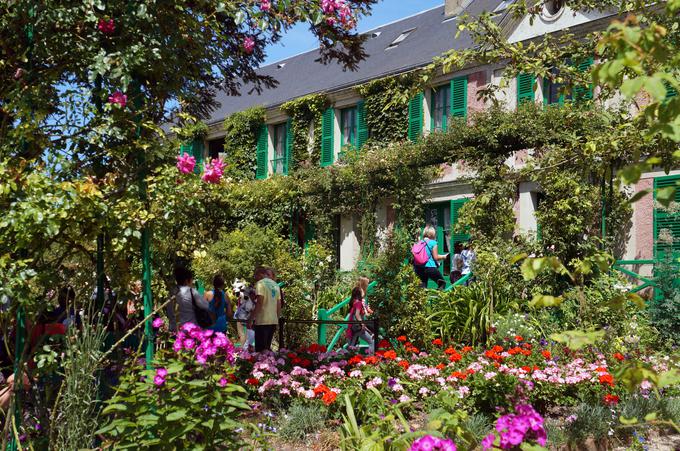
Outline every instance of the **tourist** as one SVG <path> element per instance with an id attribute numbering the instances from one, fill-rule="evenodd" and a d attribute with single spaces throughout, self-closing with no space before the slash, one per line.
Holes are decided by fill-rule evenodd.
<path id="1" fill-rule="evenodd" d="M 466 245 L 464 250 L 460 253 L 463 260 L 462 275 L 464 277 L 469 274 L 471 274 L 476 260 L 476 254 L 474 250 L 472 241 L 468 241 Z M 472 274 L 464 284 L 469 285 L 472 281 Z"/>
<path id="2" fill-rule="evenodd" d="M 349 345 L 351 347 L 355 347 L 360 339 L 364 340 L 368 345 L 370 354 L 374 353 L 374 342 L 373 337 L 365 323 L 367 313 L 364 305 L 363 294 L 361 288 L 355 287 L 352 292 L 350 303 L 351 307 L 349 318 L 350 321 L 360 321 L 360 324 L 351 324 L 348 328 L 350 338 Z"/>
<path id="3" fill-rule="evenodd" d="M 444 288 L 446 283 L 438 268 L 440 260 L 445 260 L 449 254 L 439 254 L 438 251 L 437 241 L 435 240 L 436 234 L 435 228 L 428 224 L 423 231 L 423 239 L 414 245 L 412 251 L 415 257 L 419 253 L 422 260 L 414 259 L 414 271 L 421 281 L 421 287 L 426 288 L 429 280 L 436 281 L 439 290 Z"/>
<path id="4" fill-rule="evenodd" d="M 181 267 L 175 272 L 178 289 L 175 299 L 177 310 L 177 314 L 180 326 L 186 323 L 192 323 L 205 328 L 210 326 L 208 318 L 214 323 L 208 302 L 204 298 L 199 292 L 192 287 L 193 283 L 193 274 L 189 269 Z M 205 316 L 208 312 L 208 317 Z"/>
<path id="5" fill-rule="evenodd" d="M 213 291 L 206 293 L 206 299 L 209 303 L 211 313 L 215 316 L 215 324 L 209 329 L 219 332 L 226 333 L 227 325 L 227 318 L 232 318 L 232 311 L 231 306 L 224 289 L 225 285 L 224 278 L 220 275 L 216 275 L 213 279 Z"/>
<path id="6" fill-rule="evenodd" d="M 462 278 L 462 273 L 463 265 L 464 261 L 462 255 L 463 248 L 462 243 L 456 242 L 454 245 L 454 254 L 452 260 L 452 270 L 450 276 L 450 282 L 453 284 Z"/>
<path id="7" fill-rule="evenodd" d="M 266 268 L 259 267 L 255 271 L 254 275 L 256 295 L 257 293 L 255 307 L 249 318 L 248 325 L 255 331 L 255 352 L 261 352 L 267 350 L 271 350 L 271 345 L 276 328 L 278 324 L 281 311 L 281 297 L 279 285 L 269 278 Z"/>
<path id="8" fill-rule="evenodd" d="M 370 280 L 366 277 L 362 276 L 358 279 L 356 287 L 360 288 L 362 292 L 362 297 L 364 305 L 365 310 L 368 315 L 372 315 L 373 311 L 370 307 L 367 301 L 367 293 L 368 287 Z"/>
<path id="9" fill-rule="evenodd" d="M 242 281 L 236 279 L 232 285 L 234 294 L 237 300 L 237 307 L 233 318 L 238 321 L 237 330 L 241 347 L 248 349 L 254 348 L 254 330 L 248 327 L 248 320 L 255 306 L 257 295 L 254 288 L 248 286 Z"/>

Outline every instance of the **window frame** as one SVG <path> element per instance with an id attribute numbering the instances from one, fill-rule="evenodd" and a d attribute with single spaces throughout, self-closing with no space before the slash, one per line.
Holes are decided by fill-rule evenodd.
<path id="1" fill-rule="evenodd" d="M 433 132 L 439 131 L 446 132 L 447 130 L 450 111 L 451 106 L 450 102 L 451 96 L 451 83 L 439 85 L 431 90 L 430 115 L 430 131 Z M 437 99 L 440 95 L 444 102 L 442 110 L 442 122 L 441 129 L 437 129 L 435 125 L 436 121 Z"/>
<path id="2" fill-rule="evenodd" d="M 272 125 L 273 131 L 273 138 L 272 142 L 273 144 L 272 155 L 273 157 L 270 161 L 272 170 L 272 174 L 287 175 L 287 169 L 286 165 L 287 153 L 286 145 L 287 137 L 287 122 L 283 122 L 283 123 Z M 281 156 L 277 153 L 279 142 L 281 145 Z M 277 171 L 280 164 L 281 172 Z"/>

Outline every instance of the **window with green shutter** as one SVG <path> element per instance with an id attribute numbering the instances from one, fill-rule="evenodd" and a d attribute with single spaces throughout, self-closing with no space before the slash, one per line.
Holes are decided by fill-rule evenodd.
<path id="1" fill-rule="evenodd" d="M 273 128 L 274 134 L 273 139 L 274 149 L 274 157 L 271 161 L 272 169 L 274 174 L 287 175 L 288 163 L 288 122 L 276 125 Z"/>
<path id="2" fill-rule="evenodd" d="M 334 153 L 333 144 L 334 120 L 334 112 L 333 108 L 329 108 L 322 114 L 322 121 L 321 154 L 320 165 L 323 167 L 333 164 Z"/>
<path id="3" fill-rule="evenodd" d="M 593 87 L 592 83 L 587 86 L 575 86 L 573 89 L 573 98 L 576 102 L 592 100 L 593 98 Z M 576 68 L 581 72 L 587 72 L 593 64 L 593 58 L 589 57 L 576 63 Z"/>
<path id="4" fill-rule="evenodd" d="M 461 232 L 458 227 L 459 220 L 460 214 L 460 210 L 464 204 L 470 200 L 469 198 L 465 198 L 461 199 L 457 199 L 451 200 L 451 231 L 452 229 L 451 237 L 451 249 L 454 249 L 456 243 L 462 243 L 466 242 L 470 239 L 470 235 L 465 231 Z"/>
<path id="5" fill-rule="evenodd" d="M 447 129 L 450 106 L 450 100 L 451 96 L 450 92 L 451 84 L 447 84 L 432 89 L 430 108 L 431 123 L 430 128 L 431 131 L 446 131 Z"/>
<path id="6" fill-rule="evenodd" d="M 417 142 L 421 136 L 423 125 L 423 94 L 419 92 L 409 103 L 409 114 L 408 135 L 408 139 L 413 142 Z"/>
<path id="7" fill-rule="evenodd" d="M 535 96 L 534 90 L 535 80 L 535 76 L 532 74 L 524 73 L 520 73 L 517 77 L 517 104 L 518 106 L 525 102 L 534 102 Z"/>
<path id="8" fill-rule="evenodd" d="M 195 166 L 194 171 L 197 174 L 201 172 L 203 166 L 204 156 L 204 145 L 203 141 L 199 139 L 196 139 L 189 143 L 181 144 L 180 149 L 180 155 L 184 155 L 186 153 L 194 157 L 196 162 Z"/>
<path id="9" fill-rule="evenodd" d="M 285 154 L 286 158 L 285 163 L 285 174 L 289 174 L 288 173 L 292 166 L 293 156 L 292 158 L 294 144 L 292 128 L 292 120 L 288 119 L 286 123 L 286 149 Z"/>
<path id="10" fill-rule="evenodd" d="M 360 150 L 369 137 L 369 132 L 368 127 L 366 121 L 365 109 L 365 105 L 364 101 L 360 101 L 357 105 L 357 141 L 356 146 L 358 150 Z"/>
<path id="11" fill-rule="evenodd" d="M 670 253 L 674 258 L 680 256 L 680 212 L 677 211 L 677 206 L 680 201 L 680 175 L 658 177 L 654 179 L 654 206 L 653 221 L 655 258 L 662 260 L 667 257 Z M 659 190 L 668 190 L 675 187 L 674 199 L 674 203 L 668 208 L 662 206 L 656 201 Z"/>
<path id="12" fill-rule="evenodd" d="M 256 162 L 257 166 L 256 171 L 256 179 L 266 179 L 268 175 L 268 143 L 269 139 L 268 134 L 268 126 L 265 124 L 261 124 L 258 136 L 257 145 Z"/>
<path id="13" fill-rule="evenodd" d="M 451 117 L 467 118 L 467 88 L 468 82 L 467 77 L 459 77 L 451 80 L 450 85 L 450 93 L 451 97 L 450 102 L 450 109 Z"/>
<path id="14" fill-rule="evenodd" d="M 571 100 L 571 95 L 569 94 L 565 95 L 563 91 L 563 83 L 554 82 L 550 77 L 543 77 L 543 101 L 544 105 L 557 105 L 561 106 L 564 105 L 565 100 Z M 553 67 L 550 71 L 554 78 L 559 76 L 559 70 Z"/>

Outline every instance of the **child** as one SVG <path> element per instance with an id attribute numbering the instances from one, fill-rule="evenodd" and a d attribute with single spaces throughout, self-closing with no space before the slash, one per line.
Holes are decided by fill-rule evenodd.
<path id="1" fill-rule="evenodd" d="M 373 314 L 373 311 L 368 304 L 366 300 L 368 286 L 369 284 L 369 279 L 363 276 L 358 279 L 356 287 L 360 288 L 362 292 L 362 298 L 365 310 L 368 316 L 369 315 Z"/>
<path id="2" fill-rule="evenodd" d="M 233 284 L 233 290 L 238 302 L 237 308 L 233 318 L 242 322 L 237 325 L 237 329 L 239 336 L 239 340 L 242 347 L 248 346 L 248 348 L 254 347 L 255 341 L 254 330 L 247 328 L 246 323 L 255 307 L 256 299 L 256 291 L 251 287 L 247 287 L 245 283 L 237 279 Z"/>
<path id="3" fill-rule="evenodd" d="M 361 321 L 361 324 L 353 324 L 348 327 L 350 337 L 349 346 L 353 348 L 357 344 L 359 339 L 363 339 L 368 345 L 370 354 L 374 354 L 374 342 L 373 337 L 364 323 L 366 315 L 366 311 L 363 300 L 363 293 L 360 287 L 355 287 L 352 292 L 350 304 L 351 304 L 351 308 L 349 318 L 350 321 Z"/>

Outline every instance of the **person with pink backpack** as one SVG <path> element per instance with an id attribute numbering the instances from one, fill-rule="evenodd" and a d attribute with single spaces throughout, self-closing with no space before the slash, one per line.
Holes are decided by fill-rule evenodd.
<path id="1" fill-rule="evenodd" d="M 414 259 L 413 261 L 415 274 L 420 278 L 422 287 L 426 289 L 429 279 L 434 281 L 438 284 L 438 289 L 442 290 L 446 285 L 444 278 L 438 269 L 439 261 L 444 260 L 448 257 L 448 254 L 439 254 L 437 250 L 436 231 L 433 226 L 427 225 L 423 232 L 423 239 L 415 243 L 411 249 Z"/>

